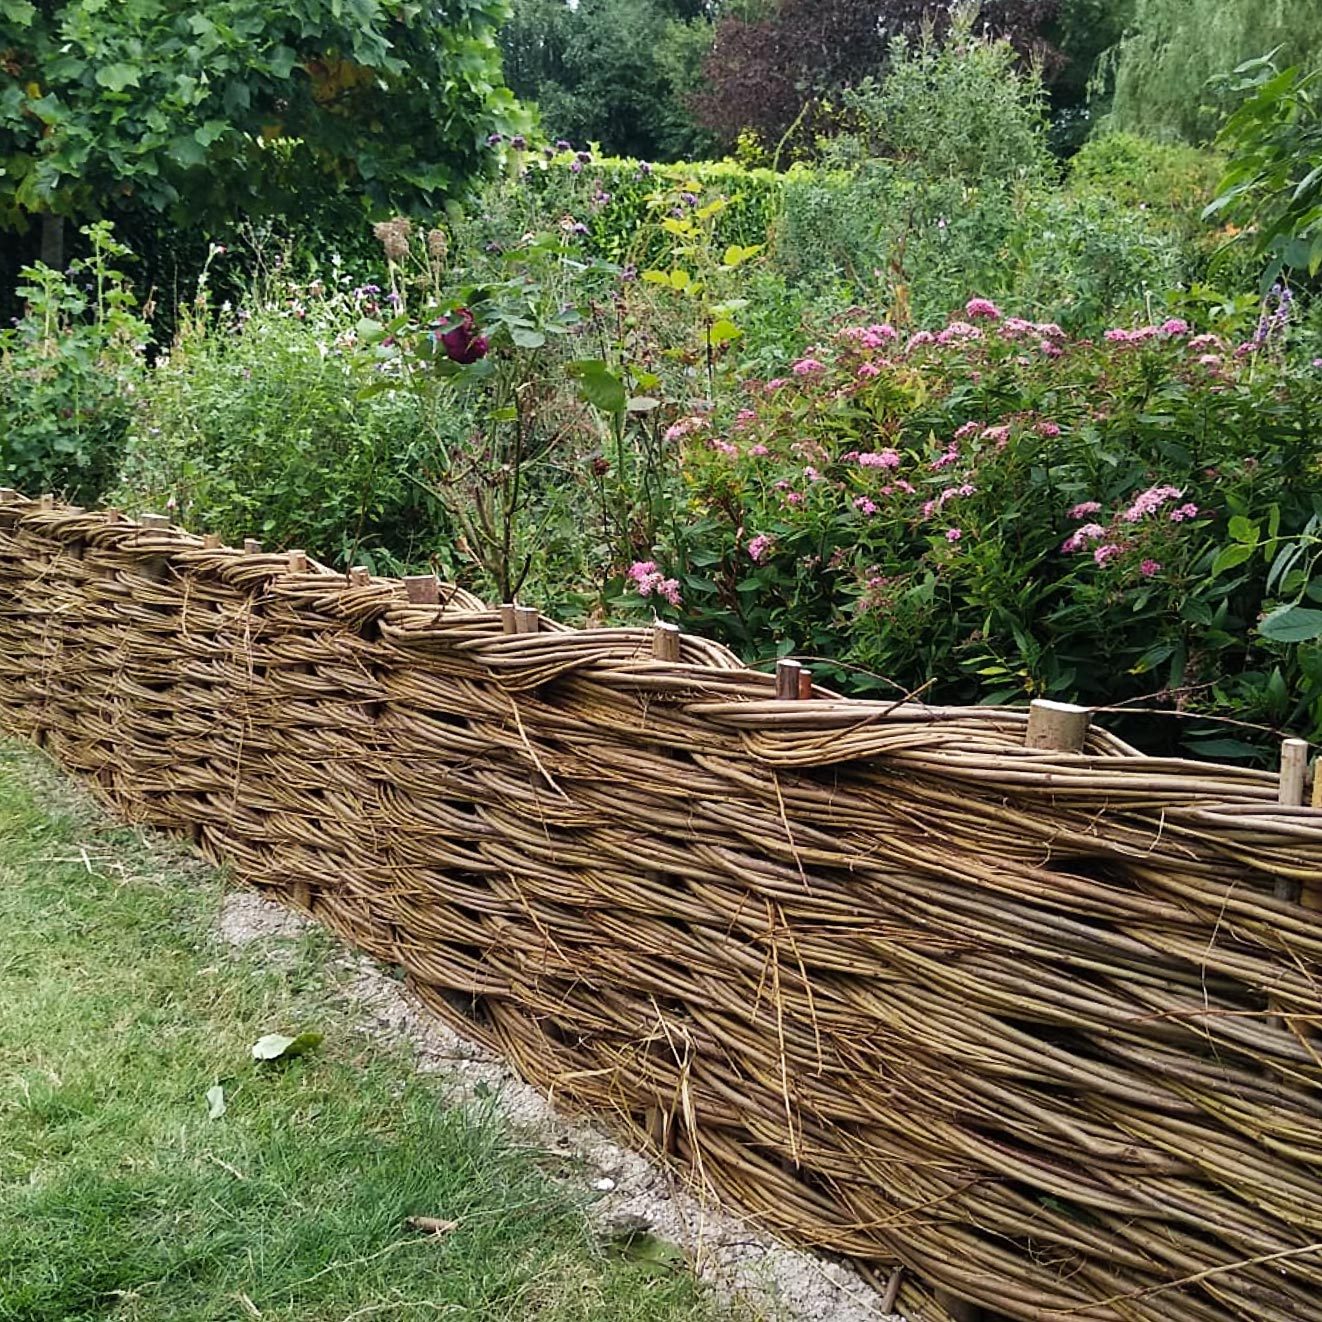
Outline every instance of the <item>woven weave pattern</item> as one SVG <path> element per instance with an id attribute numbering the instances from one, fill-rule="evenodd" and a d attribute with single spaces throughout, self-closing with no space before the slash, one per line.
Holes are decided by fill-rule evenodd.
<path id="1" fill-rule="evenodd" d="M 901 1304 L 914 1318 L 948 1319 L 929 1286 L 1016 1319 L 1322 1320 L 1322 993 L 1322 812 L 1277 806 L 1276 774 L 1142 756 L 1096 729 L 1082 754 L 1026 751 L 1023 713 L 774 698 L 773 683 L 713 644 L 684 635 L 679 663 L 653 661 L 648 630 L 502 632 L 501 613 L 452 588 L 434 606 L 410 604 L 399 581 L 291 571 L 289 557 L 205 548 L 196 536 L 23 501 L 0 507 L 0 724 L 41 744 L 129 819 L 187 833 L 244 880 L 302 905 L 378 957 L 400 964 L 432 1007 L 494 1044 L 528 1077 L 572 1105 L 610 1114 L 726 1199 L 797 1241 L 846 1255 L 880 1274 L 905 1263 Z M 1304 905 L 1272 897 L 1281 876 L 1302 884 Z"/>

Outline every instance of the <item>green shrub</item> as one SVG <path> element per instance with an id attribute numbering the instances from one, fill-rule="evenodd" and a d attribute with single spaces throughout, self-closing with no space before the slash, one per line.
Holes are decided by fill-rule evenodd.
<path id="1" fill-rule="evenodd" d="M 726 413 L 695 415 L 676 424 L 690 517 L 672 525 L 631 577 L 645 603 L 756 658 L 789 651 L 825 659 L 822 674 L 849 687 L 921 692 L 930 700 L 1004 702 L 1044 695 L 1106 705 L 1133 700 L 1322 734 L 1322 612 L 1298 606 L 1313 589 L 1322 483 L 1316 464 L 1322 372 L 1291 370 L 1266 339 L 1236 350 L 1214 335 L 1193 336 L 1183 321 L 1109 331 L 1099 341 L 1075 339 L 1056 326 L 1008 318 L 980 298 L 942 332 L 902 338 L 890 326 L 850 324 L 796 362 L 784 378 L 752 383 Z M 1193 724 L 1191 747 L 1215 738 L 1218 755 L 1254 749 L 1226 743 L 1222 729 Z"/>
<path id="2" fill-rule="evenodd" d="M 971 185 L 986 181 L 1046 183 L 1056 172 L 1049 148 L 1043 89 L 1036 73 L 1025 69 L 1008 41 L 979 38 L 971 34 L 972 14 L 966 12 L 942 44 L 928 38 L 914 45 L 899 36 L 891 43 L 886 75 L 881 81 L 867 80 L 844 93 L 844 105 L 857 127 L 827 143 L 824 158 L 829 166 L 849 165 L 880 158 L 900 163 L 908 175 L 920 178 L 955 178 Z"/>
<path id="3" fill-rule="evenodd" d="M 285 285 L 212 318 L 203 306 L 188 317 L 171 351 L 152 367 L 137 410 L 121 478 L 120 500 L 135 508 L 169 509 L 187 526 L 219 532 L 233 544 L 249 535 L 275 544 L 300 546 L 339 565 L 362 562 L 381 570 L 425 558 L 452 541 L 441 508 L 414 479 L 425 479 L 432 437 L 462 423 L 408 395 L 361 395 L 374 379 L 374 363 L 354 347 L 354 323 L 383 304 L 377 287 L 339 287 Z"/>
<path id="4" fill-rule="evenodd" d="M 1003 301 L 1009 311 L 1042 320 L 1056 321 L 1080 333 L 1095 331 L 1169 289 L 1189 282 L 1200 268 L 1201 255 L 1142 212 L 1098 193 L 1078 195 L 1056 190 L 988 181 L 975 187 L 953 179 L 916 179 L 888 162 L 875 162 L 843 180 L 800 180 L 786 185 L 785 209 L 773 253 L 773 265 L 791 283 L 821 288 L 842 280 L 852 285 L 857 301 L 885 310 L 900 325 L 928 325 L 975 290 Z"/>
<path id="5" fill-rule="evenodd" d="M 1069 189 L 1074 194 L 1104 197 L 1125 207 L 1143 211 L 1155 226 L 1163 226 L 1186 239 L 1209 234 L 1202 212 L 1214 196 L 1225 159 L 1213 151 L 1177 143 L 1158 142 L 1128 133 L 1113 131 L 1100 134 L 1086 142 L 1069 163 Z"/>
<path id="6" fill-rule="evenodd" d="M 724 243 L 745 246 L 764 242 L 775 223 L 786 176 L 767 169 L 747 169 L 731 161 L 658 164 L 550 148 L 544 153 L 532 153 L 521 175 L 490 184 L 458 227 L 462 245 L 479 251 L 490 243 L 513 247 L 524 233 L 567 221 L 587 227 L 586 251 L 611 262 L 648 266 L 666 247 L 658 227 L 665 214 L 660 204 L 675 190 L 688 191 L 706 198 L 725 197 L 729 203 L 722 215 L 717 237 Z"/>
<path id="7" fill-rule="evenodd" d="M 99 224 L 81 231 L 89 242 L 89 256 L 73 260 L 66 275 L 40 264 L 23 268 L 18 292 L 24 307 L 14 326 L 0 333 L 0 470 L 6 483 L 32 493 L 53 491 L 83 505 L 97 500 L 112 479 L 120 460 L 136 391 L 142 376 L 147 327 L 134 313 L 135 302 L 123 275 L 112 263 L 130 254 L 113 239 L 109 225 Z"/>

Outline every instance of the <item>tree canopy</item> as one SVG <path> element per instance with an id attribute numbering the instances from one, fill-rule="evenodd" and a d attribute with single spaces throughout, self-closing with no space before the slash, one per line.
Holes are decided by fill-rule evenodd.
<path id="1" fill-rule="evenodd" d="M 520 108 L 502 83 L 496 31 L 508 8 L 505 0 L 207 0 L 0 0 L 0 225 L 23 227 L 32 215 L 89 218 L 127 200 L 192 222 L 218 211 L 266 211 L 287 205 L 290 198 L 272 195 L 281 179 L 321 192 L 352 186 L 383 206 L 433 205 L 456 192 L 490 160 L 487 134 L 521 128 Z"/>

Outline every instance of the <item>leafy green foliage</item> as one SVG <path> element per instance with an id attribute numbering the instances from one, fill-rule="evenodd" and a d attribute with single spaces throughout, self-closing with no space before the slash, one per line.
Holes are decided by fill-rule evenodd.
<path id="1" fill-rule="evenodd" d="M 1235 357 L 1215 334 L 1192 338 L 1185 321 L 1108 332 L 1101 345 L 1074 339 L 1055 326 L 1002 316 L 990 301 L 976 298 L 944 331 L 903 340 L 890 325 L 846 325 L 772 382 L 753 382 L 717 416 L 695 414 L 674 425 L 691 515 L 650 548 L 640 588 L 656 608 L 655 581 L 673 579 L 681 606 L 664 612 L 757 658 L 787 652 L 816 658 L 832 683 L 890 691 L 920 691 L 937 700 L 1006 702 L 1044 695 L 1106 705 L 1139 699 L 1189 712 L 1215 711 L 1267 726 L 1317 729 L 1322 710 L 1312 592 L 1322 488 L 1309 470 L 1322 382 L 1314 371 L 1293 372 L 1261 350 Z M 1215 728 L 1195 722 L 1187 731 L 1194 747 Z"/>
<path id="2" fill-rule="evenodd" d="M 1180 143 L 1158 142 L 1120 131 L 1102 132 L 1085 142 L 1069 164 L 1069 180 L 1072 192 L 1109 198 L 1124 207 L 1143 211 L 1152 222 L 1184 237 L 1196 237 L 1208 232 L 1202 213 L 1213 197 L 1226 160 L 1217 152 Z"/>
<path id="3" fill-rule="evenodd" d="M 669 160 L 706 154 L 712 144 L 709 135 L 697 127 L 684 102 L 698 80 L 700 62 L 711 41 L 711 27 L 696 6 L 673 0 L 581 0 L 572 9 L 562 0 L 515 0 L 512 17 L 500 34 L 509 86 L 520 98 L 538 103 L 544 129 L 551 138 L 598 143 L 608 154 Z"/>
<path id="4" fill-rule="evenodd" d="M 255 0 L 218 0 L 206 6 L 183 0 L 57 0 L 40 6 L 6 0 L 0 18 L 0 223 L 43 211 L 76 216 L 95 212 L 113 198 L 131 196 L 150 209 L 171 211 L 177 218 L 291 207 L 291 192 L 350 186 L 378 203 L 438 203 L 487 166 L 486 133 L 515 125 L 518 107 L 500 83 L 495 27 L 505 13 L 504 0 L 466 0 L 448 6 L 396 5 L 380 0 L 308 1 L 274 6 Z"/>
<path id="5" fill-rule="evenodd" d="M 899 36 L 891 43 L 885 76 L 879 82 L 869 78 L 843 94 L 843 103 L 855 128 L 831 141 L 825 156 L 828 165 L 850 165 L 880 157 L 902 163 L 906 172 L 921 178 L 958 178 L 972 184 L 993 180 L 1044 183 L 1053 169 L 1047 145 L 1043 90 L 1034 70 L 1021 71 L 1010 43 L 973 36 L 966 18 L 939 44 L 927 36 L 914 44 Z"/>
<path id="6" fill-rule="evenodd" d="M 31 492 L 61 492 L 78 504 L 98 499 L 119 468 L 134 402 L 144 371 L 142 354 L 148 335 L 118 263 L 130 253 L 113 239 L 106 224 L 85 229 L 91 256 L 75 260 L 66 275 L 39 264 L 24 269 L 18 292 L 26 304 L 14 327 L 0 331 L 0 468 L 5 484 Z"/>
<path id="7" fill-rule="evenodd" d="M 1264 3 L 1260 0 L 1136 0 L 1132 23 L 1101 72 L 1114 80 L 1111 119 L 1115 127 L 1157 138 L 1180 138 L 1197 144 L 1213 140 L 1224 116 L 1237 99 L 1233 89 L 1219 77 L 1248 60 L 1275 53 L 1281 65 L 1310 65 L 1322 54 L 1322 0 L 1290 0 L 1286 3 Z"/>
<path id="8" fill-rule="evenodd" d="M 362 563 L 382 570 L 429 556 L 448 527 L 434 502 L 411 478 L 424 462 L 428 434 L 459 421 L 428 415 L 415 397 L 362 393 L 375 379 L 373 366 L 353 346 L 353 326 L 388 304 L 379 289 L 351 286 L 346 275 L 338 285 L 271 286 L 237 309 L 208 313 L 205 302 L 194 310 L 172 350 L 153 366 L 133 419 L 118 499 L 134 508 L 169 509 L 188 526 L 219 532 L 235 545 L 249 535 L 306 547 L 338 564 Z"/>
<path id="9" fill-rule="evenodd" d="M 1322 65 L 1308 74 L 1296 67 L 1277 72 L 1270 60 L 1258 60 L 1237 70 L 1237 87 L 1250 93 L 1225 124 L 1218 141 L 1231 155 L 1219 196 L 1207 210 L 1243 227 L 1242 238 L 1256 257 L 1266 264 L 1261 283 L 1267 289 L 1287 268 L 1315 275 L 1322 267 Z"/>

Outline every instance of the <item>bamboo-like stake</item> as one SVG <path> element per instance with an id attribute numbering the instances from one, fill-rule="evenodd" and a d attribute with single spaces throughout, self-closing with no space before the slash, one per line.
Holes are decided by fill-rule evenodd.
<path id="1" fill-rule="evenodd" d="M 404 581 L 407 597 L 410 603 L 424 605 L 439 605 L 439 583 L 434 573 L 423 575 L 405 576 Z"/>
<path id="2" fill-rule="evenodd" d="M 812 670 L 804 668 L 800 670 L 798 681 L 798 699 L 803 700 L 808 700 L 812 698 L 813 684 Z"/>
<path id="3" fill-rule="evenodd" d="M 1030 749 L 1078 752 L 1084 748 L 1092 715 L 1086 708 L 1045 699 L 1036 699 L 1031 702 L 1025 746 Z"/>
<path id="4" fill-rule="evenodd" d="M 247 555 L 254 555 L 261 554 L 262 550 L 262 544 L 260 540 L 253 538 L 245 538 L 243 544 L 243 552 Z"/>
<path id="5" fill-rule="evenodd" d="M 1278 801 L 1282 806 L 1300 806 L 1304 803 L 1309 747 L 1307 741 L 1296 738 L 1288 738 L 1282 741 L 1281 750 Z M 1292 903 L 1299 902 L 1301 888 L 1298 879 L 1279 875 L 1275 880 L 1273 892 L 1276 898 Z"/>
<path id="6" fill-rule="evenodd" d="M 357 587 L 369 586 L 371 581 L 370 570 L 363 566 L 354 566 L 348 570 L 348 581 L 350 586 Z"/>
<path id="7" fill-rule="evenodd" d="M 519 633 L 517 612 L 519 608 L 515 602 L 501 604 L 499 608 L 502 624 L 502 632 L 507 635 L 511 635 Z"/>
<path id="8" fill-rule="evenodd" d="M 54 509 L 55 505 L 55 499 L 53 493 L 45 493 L 40 496 L 39 502 L 39 508 L 43 511 L 49 511 Z"/>
<path id="9" fill-rule="evenodd" d="M 776 664 L 776 698 L 780 700 L 797 700 L 800 696 L 800 677 L 803 668 L 800 662 L 787 658 L 782 658 Z"/>
<path id="10" fill-rule="evenodd" d="M 678 626 L 667 622 L 656 622 L 652 630 L 652 656 L 658 660 L 676 663 L 681 660 L 681 632 Z"/>
<path id="11" fill-rule="evenodd" d="M 893 1313 L 905 1273 L 903 1264 L 896 1266 L 892 1271 L 881 1299 L 881 1312 L 886 1313 Z"/>
<path id="12" fill-rule="evenodd" d="M 517 626 L 517 632 L 521 634 L 534 634 L 540 632 L 540 614 L 537 608 L 526 606 L 516 606 L 515 611 Z"/>
<path id="13" fill-rule="evenodd" d="M 150 513 L 141 515 L 138 520 L 139 526 L 145 529 L 154 531 L 167 530 L 171 527 L 170 519 L 165 515 Z"/>
<path id="14" fill-rule="evenodd" d="M 289 570 L 290 574 L 307 574 L 309 567 L 307 553 L 301 550 L 292 550 L 288 553 Z"/>
<path id="15" fill-rule="evenodd" d="M 217 550 L 222 548 L 222 540 L 220 534 L 215 532 L 203 533 L 203 550 Z"/>

